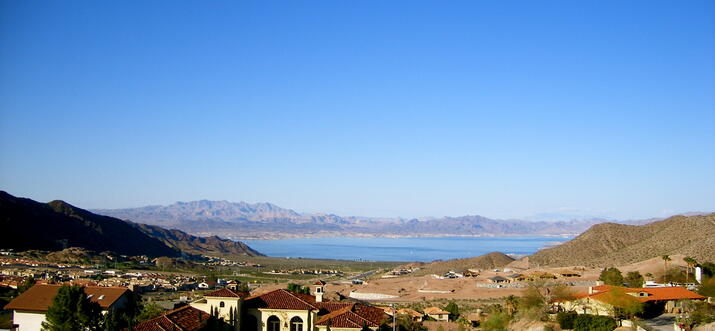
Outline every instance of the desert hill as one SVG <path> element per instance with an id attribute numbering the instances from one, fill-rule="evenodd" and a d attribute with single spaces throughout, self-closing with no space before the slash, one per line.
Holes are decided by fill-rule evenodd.
<path id="1" fill-rule="evenodd" d="M 140 255 L 177 257 L 185 253 L 192 254 L 220 252 L 254 256 L 259 254 L 244 244 L 218 238 L 200 238 L 175 230 L 167 230 L 156 227 L 146 227 L 111 217 L 98 215 L 59 200 L 46 203 L 41 203 L 30 199 L 15 197 L 0 190 L 0 226 L 3 230 L 3 237 L 0 241 L 0 248 L 9 248 L 17 250 L 33 250 L 58 251 L 70 247 L 79 247 L 96 252 L 109 251 L 125 255 Z"/>
<path id="2" fill-rule="evenodd" d="M 715 260 L 715 212 L 714 214 L 695 216 L 674 216 L 664 220 L 642 225 L 629 225 L 610 223 L 597 224 L 572 240 L 558 246 L 542 250 L 530 256 L 529 261 L 531 265 L 554 266 L 582 265 L 591 266 L 604 266 L 633 263 L 664 255 L 673 255 L 680 254 L 693 257 L 701 261 L 710 261 Z"/>
<path id="3" fill-rule="evenodd" d="M 235 255 L 257 256 L 261 256 L 262 254 L 254 250 L 244 243 L 220 238 L 219 236 L 203 237 L 197 237 L 175 229 L 166 229 L 158 226 L 134 223 L 130 223 L 134 226 L 146 234 L 161 241 L 165 244 L 169 246 L 191 254 Z"/>

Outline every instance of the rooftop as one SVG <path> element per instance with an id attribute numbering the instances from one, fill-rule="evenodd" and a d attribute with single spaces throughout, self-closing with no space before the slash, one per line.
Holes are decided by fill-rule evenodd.
<path id="1" fill-rule="evenodd" d="M 53 298 L 57 295 L 59 288 L 63 285 L 45 284 L 37 284 L 21 294 L 3 308 L 9 310 L 38 311 L 42 312 L 47 311 L 48 307 L 52 304 Z M 83 288 L 90 300 L 99 304 L 103 310 L 107 309 L 117 300 L 123 295 L 130 291 L 126 288 L 122 287 L 105 287 L 87 286 Z"/>

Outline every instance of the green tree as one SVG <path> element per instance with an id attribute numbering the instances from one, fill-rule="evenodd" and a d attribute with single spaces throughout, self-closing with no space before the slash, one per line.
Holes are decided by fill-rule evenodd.
<path id="1" fill-rule="evenodd" d="M 544 289 L 541 284 L 533 283 L 526 288 L 518 302 L 517 315 L 519 319 L 525 319 L 533 321 L 541 321 L 546 319 L 548 308 L 548 301 L 546 296 L 542 292 Z"/>
<path id="2" fill-rule="evenodd" d="M 289 283 L 287 286 L 287 290 L 290 292 L 305 294 L 310 294 L 309 292 L 309 288 L 298 284 L 293 283 Z"/>
<path id="3" fill-rule="evenodd" d="M 638 287 L 642 287 L 644 283 L 644 277 L 637 271 L 632 271 L 627 273 L 625 280 L 624 278 L 625 283 L 627 283 L 629 287 L 637 288 Z"/>
<path id="4" fill-rule="evenodd" d="M 410 316 L 406 315 L 402 315 L 397 317 L 396 321 L 397 325 L 397 330 L 402 331 L 427 331 L 427 328 L 421 323 L 413 320 Z"/>
<path id="5" fill-rule="evenodd" d="M 644 305 L 633 296 L 627 293 L 623 287 L 616 287 L 609 291 L 604 298 L 613 308 L 613 316 L 624 319 L 631 319 L 636 315 L 642 313 L 644 310 Z"/>
<path id="6" fill-rule="evenodd" d="M 506 312 L 498 310 L 493 310 L 487 318 L 481 325 L 482 331 L 504 331 L 508 330 L 508 326 L 510 321 L 510 317 Z"/>
<path id="7" fill-rule="evenodd" d="M 148 303 L 143 305 L 143 306 L 136 318 L 136 322 L 139 323 L 152 319 L 161 315 L 164 313 L 164 309 L 157 304 L 153 302 Z"/>
<path id="8" fill-rule="evenodd" d="M 697 265 L 697 261 L 693 258 L 691 257 L 686 257 L 683 259 L 685 263 L 686 261 L 687 266 L 686 271 L 686 282 L 690 281 L 689 280 L 689 275 L 692 268 L 694 268 L 695 265 Z"/>
<path id="9" fill-rule="evenodd" d="M 715 263 L 711 262 L 706 262 L 699 265 L 701 267 L 703 275 L 708 276 L 706 277 L 711 277 L 715 276 Z"/>
<path id="10" fill-rule="evenodd" d="M 457 304 L 453 301 L 450 301 L 444 309 L 446 311 L 450 313 L 449 316 L 450 320 L 455 321 L 459 318 L 460 314 L 459 308 Z"/>
<path id="11" fill-rule="evenodd" d="M 710 278 L 706 280 L 705 280 L 699 285 L 698 290 L 697 292 L 702 295 L 710 297 L 715 297 L 715 278 Z"/>
<path id="12" fill-rule="evenodd" d="M 671 259 L 669 256 L 670 255 L 662 255 L 661 257 L 664 262 L 664 270 L 665 280 L 667 283 L 667 278 L 668 262 L 672 260 Z"/>
<path id="13" fill-rule="evenodd" d="M 574 327 L 574 321 L 575 319 L 578 315 L 579 314 L 573 311 L 568 311 L 570 312 L 561 312 L 557 313 L 557 321 L 562 329 L 573 329 Z"/>
<path id="14" fill-rule="evenodd" d="M 612 268 L 607 268 L 602 271 L 598 279 L 608 285 L 619 286 L 623 286 L 624 279 L 620 270 L 614 267 L 610 267 Z"/>
<path id="15" fill-rule="evenodd" d="M 617 326 L 616 322 L 613 318 L 605 316 L 598 316 L 586 314 L 579 314 L 574 320 L 574 331 L 610 331 L 614 330 Z"/>
<path id="16" fill-rule="evenodd" d="M 100 330 L 102 326 L 102 321 L 101 308 L 98 303 L 90 301 L 87 297 L 83 287 L 76 285 L 70 286 L 66 285 L 59 288 L 57 294 L 54 298 L 45 315 L 46 321 L 42 323 L 43 330 L 59 331 L 74 330 Z"/>
<path id="17" fill-rule="evenodd" d="M 17 289 L 18 293 L 22 293 L 29 289 L 30 288 L 35 285 L 36 282 L 34 278 L 32 277 L 28 277 L 27 279 L 26 277 L 22 284 L 17 287 Z"/>

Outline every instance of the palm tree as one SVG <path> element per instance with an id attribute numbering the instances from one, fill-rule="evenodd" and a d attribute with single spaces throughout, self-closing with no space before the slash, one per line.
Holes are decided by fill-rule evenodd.
<path id="1" fill-rule="evenodd" d="M 671 257 L 670 259 L 669 255 L 662 255 L 661 259 L 662 258 L 664 262 L 664 279 L 666 283 L 667 281 L 667 269 L 668 261 L 671 261 Z"/>
<path id="2" fill-rule="evenodd" d="M 694 258 L 690 257 L 685 257 L 683 260 L 687 263 L 686 274 L 686 282 L 688 282 L 689 278 L 689 273 L 692 268 L 696 265 L 697 265 L 697 261 Z"/>

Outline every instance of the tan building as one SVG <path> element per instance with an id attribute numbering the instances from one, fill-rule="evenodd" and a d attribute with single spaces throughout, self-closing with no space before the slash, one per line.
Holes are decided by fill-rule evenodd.
<path id="1" fill-rule="evenodd" d="M 424 309 L 424 313 L 431 318 L 432 318 L 438 321 L 448 321 L 449 319 L 449 312 L 448 312 L 437 307 L 429 307 Z"/>
<path id="2" fill-rule="evenodd" d="M 195 302 L 191 303 L 191 306 L 210 314 L 212 310 L 218 311 L 218 317 L 228 321 L 232 311 L 235 313 L 239 310 L 239 302 L 249 295 L 249 293 L 232 290 L 227 288 L 223 288 L 204 295 L 204 298 Z"/>

